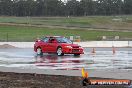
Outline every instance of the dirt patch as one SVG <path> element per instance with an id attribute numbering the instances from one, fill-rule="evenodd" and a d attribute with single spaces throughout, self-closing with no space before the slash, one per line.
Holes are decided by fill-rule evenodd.
<path id="1" fill-rule="evenodd" d="M 125 26 L 125 28 L 123 24 L 123 26 L 118 24 L 117 26 L 114 26 L 111 24 L 112 25 L 108 24 L 103 25 L 101 24 L 96 24 L 92 26 L 85 27 L 84 25 L 84 27 L 74 26 L 70 26 L 56 25 L 46 25 L 42 24 L 44 25 L 40 24 L 33 24 L 19 23 L 0 23 L 0 25 L 11 26 L 16 26 L 29 27 L 33 27 L 44 28 L 42 27 L 50 28 L 54 28 L 52 29 L 56 28 L 69 29 L 81 29 L 90 30 L 105 31 L 117 31 L 121 32 L 119 31 L 126 32 L 132 32 L 131 27 L 132 26 L 128 27 L 130 26 Z M 130 24 L 126 24 L 124 25 L 128 25 Z"/>
<path id="2" fill-rule="evenodd" d="M 10 73 L 0 72 L 0 88 L 126 88 L 128 87 L 120 86 L 106 86 L 108 85 L 102 86 L 96 86 L 98 85 L 93 86 L 83 87 L 81 84 L 82 77 L 81 79 L 81 77 L 77 77 L 63 76 L 56 76 L 50 75 L 34 74 L 18 73 Z M 92 78 L 95 79 L 97 78 Z"/>
<path id="3" fill-rule="evenodd" d="M 0 88 L 81 88 L 79 77 L 75 77 L 59 76 L 54 76 L 46 75 L 36 74 L 38 75 L 34 74 L 28 74 L 12 73 L 6 73 L 0 72 Z"/>
<path id="4" fill-rule="evenodd" d="M 0 45 L 0 48 L 15 48 L 17 47 L 7 44 L 2 44 L 4 45 Z"/>

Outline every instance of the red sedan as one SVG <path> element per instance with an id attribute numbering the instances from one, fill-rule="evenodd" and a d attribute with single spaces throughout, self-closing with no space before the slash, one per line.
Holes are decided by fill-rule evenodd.
<path id="1" fill-rule="evenodd" d="M 61 56 L 65 54 L 70 54 L 79 55 L 84 53 L 83 50 L 84 49 L 80 46 L 76 44 L 74 44 L 68 39 L 64 37 L 58 36 L 54 36 L 50 37 L 51 36 L 47 37 L 37 40 L 34 45 L 34 51 L 37 52 L 38 55 L 42 55 L 44 53 L 55 53 L 59 56 Z"/>

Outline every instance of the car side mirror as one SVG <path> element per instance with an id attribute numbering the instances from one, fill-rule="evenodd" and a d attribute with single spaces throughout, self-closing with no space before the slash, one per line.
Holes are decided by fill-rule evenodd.
<path id="1" fill-rule="evenodd" d="M 38 40 L 35 40 L 35 42 L 38 42 Z"/>
<path id="2" fill-rule="evenodd" d="M 38 42 L 42 40 L 38 39 L 34 42 Z"/>

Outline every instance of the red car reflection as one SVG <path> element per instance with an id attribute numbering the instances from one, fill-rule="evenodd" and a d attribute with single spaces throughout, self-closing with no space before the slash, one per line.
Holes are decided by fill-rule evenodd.
<path id="1" fill-rule="evenodd" d="M 73 58 L 75 59 L 68 57 L 70 56 L 59 57 L 56 55 L 38 55 L 34 57 L 36 58 L 36 60 L 35 65 L 39 67 L 46 68 L 44 69 L 49 69 L 64 70 L 78 70 L 82 68 L 81 66 L 83 65 L 84 61 L 80 60 L 76 60 L 76 58 Z"/>
<path id="2" fill-rule="evenodd" d="M 64 37 L 58 36 L 54 36 L 50 37 L 51 36 L 47 37 L 37 40 L 34 45 L 34 51 L 37 52 L 38 55 L 42 55 L 44 53 L 55 53 L 59 56 L 61 56 L 65 54 L 74 54 L 76 56 L 84 53 L 83 50 L 84 49 L 80 46 L 76 44 L 74 44 L 68 39 Z"/>

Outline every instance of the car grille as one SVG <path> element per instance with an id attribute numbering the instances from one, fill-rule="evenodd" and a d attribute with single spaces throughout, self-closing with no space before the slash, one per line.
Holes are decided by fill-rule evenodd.
<path id="1" fill-rule="evenodd" d="M 74 48 L 79 48 L 79 46 L 71 46 Z"/>
<path id="2" fill-rule="evenodd" d="M 79 49 L 73 49 L 72 52 L 79 52 Z"/>

